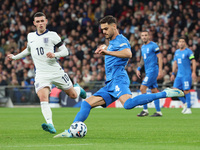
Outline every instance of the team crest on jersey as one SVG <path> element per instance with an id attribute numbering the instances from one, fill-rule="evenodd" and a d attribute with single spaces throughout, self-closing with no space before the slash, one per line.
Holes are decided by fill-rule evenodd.
<path id="1" fill-rule="evenodd" d="M 183 55 L 182 53 L 182 59 L 186 58 L 185 57 L 184 53 Z"/>
<path id="2" fill-rule="evenodd" d="M 49 40 L 47 39 L 49 38 L 44 38 L 44 42 L 47 46 Z"/>

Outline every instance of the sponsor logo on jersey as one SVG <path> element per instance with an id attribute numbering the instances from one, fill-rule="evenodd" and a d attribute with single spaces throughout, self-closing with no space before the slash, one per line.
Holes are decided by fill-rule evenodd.
<path id="1" fill-rule="evenodd" d="M 119 94 L 123 91 L 121 91 L 116 95 L 119 96 Z"/>

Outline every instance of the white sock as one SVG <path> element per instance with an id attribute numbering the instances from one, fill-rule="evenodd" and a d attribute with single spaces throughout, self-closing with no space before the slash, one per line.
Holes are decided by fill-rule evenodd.
<path id="1" fill-rule="evenodd" d="M 52 116 L 52 112 L 48 102 L 40 102 L 41 106 L 41 110 L 44 117 L 47 123 L 48 125 L 49 123 L 53 125 Z"/>
<path id="2" fill-rule="evenodd" d="M 81 89 L 80 91 L 80 87 L 74 87 L 75 90 L 77 94 L 77 99 L 79 97 Z"/>
<path id="3" fill-rule="evenodd" d="M 148 109 L 144 109 L 142 110 L 148 113 Z"/>
<path id="4" fill-rule="evenodd" d="M 158 114 L 162 115 L 162 112 L 161 111 L 157 111 Z"/>

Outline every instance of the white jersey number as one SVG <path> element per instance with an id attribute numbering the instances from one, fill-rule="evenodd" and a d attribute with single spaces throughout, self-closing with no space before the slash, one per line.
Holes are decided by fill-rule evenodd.
<path id="1" fill-rule="evenodd" d="M 147 57 L 145 53 L 144 55 L 144 59 L 148 58 Z"/>

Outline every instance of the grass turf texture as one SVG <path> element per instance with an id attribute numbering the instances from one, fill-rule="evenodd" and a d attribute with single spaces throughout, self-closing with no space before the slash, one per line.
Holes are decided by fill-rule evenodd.
<path id="1" fill-rule="evenodd" d="M 192 115 L 185 115 L 181 114 L 181 109 L 162 109 L 163 117 L 154 118 L 150 117 L 142 117 L 142 118 L 135 116 L 142 110 L 138 108 L 128 111 L 124 109 L 109 108 L 105 109 L 93 109 L 90 114 L 89 118 L 85 122 L 89 131 L 84 138 L 61 138 L 55 139 L 52 137 L 56 134 L 51 134 L 42 130 L 41 124 L 45 122 L 41 112 L 40 108 L 0 108 L 0 149 L 5 150 L 9 149 L 18 150 L 58 150 L 67 149 L 72 150 L 76 149 L 87 150 L 101 149 L 108 150 L 114 149 L 157 150 L 195 150 L 200 149 L 200 109 L 192 109 Z M 58 133 L 62 132 L 69 127 L 79 109 L 77 108 L 53 108 L 53 118 L 55 127 Z M 150 115 L 154 113 L 155 109 L 149 109 Z"/>

